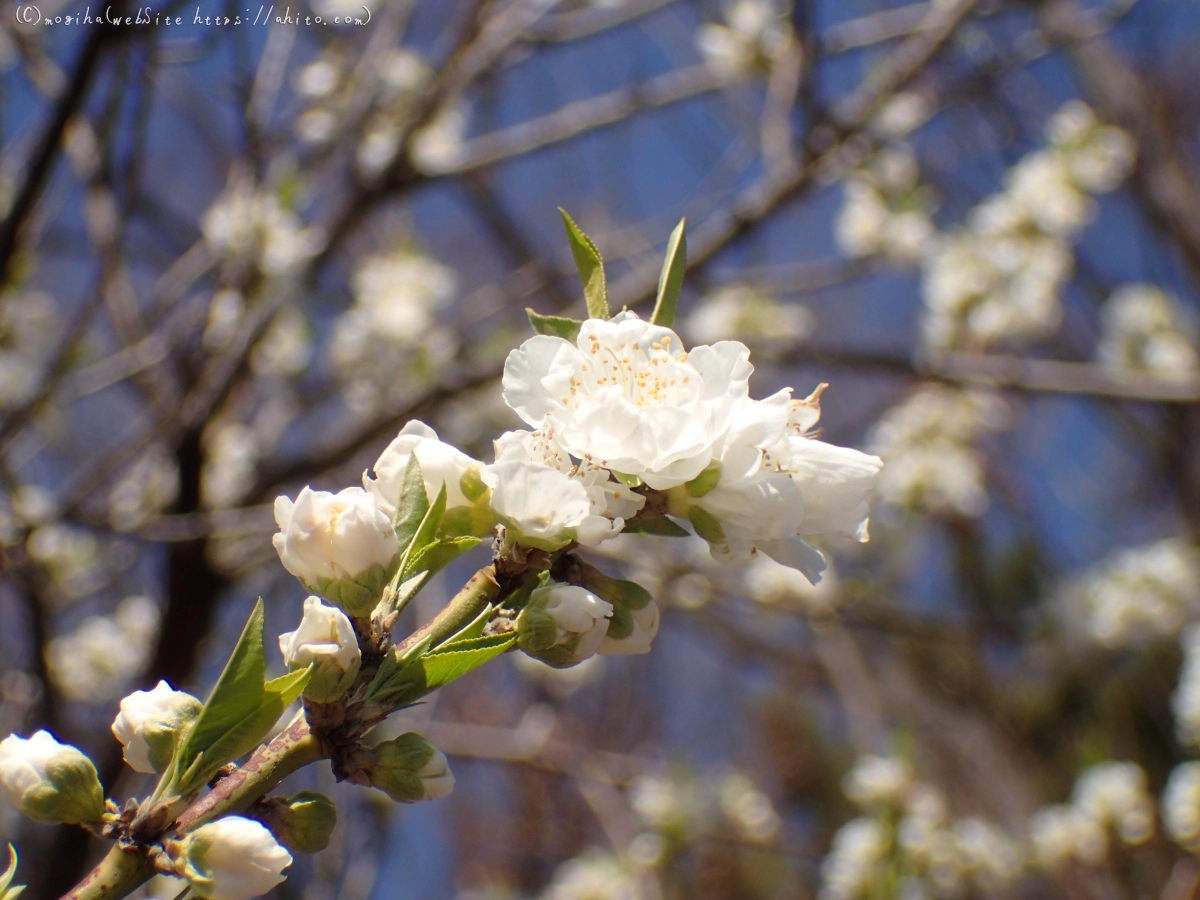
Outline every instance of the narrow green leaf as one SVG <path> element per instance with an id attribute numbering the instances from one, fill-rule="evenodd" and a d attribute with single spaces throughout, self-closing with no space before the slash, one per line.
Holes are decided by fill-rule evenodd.
<path id="1" fill-rule="evenodd" d="M 527 307 L 526 312 L 534 332 L 538 334 L 561 337 L 572 343 L 576 341 L 583 322 L 568 318 L 550 315 L 542 315 Z"/>
<path id="2" fill-rule="evenodd" d="M 401 490 L 394 519 L 394 526 L 402 553 L 407 550 L 426 515 L 430 506 L 419 461 L 415 453 L 412 453 L 404 471 Z"/>
<path id="3" fill-rule="evenodd" d="M 196 722 L 189 732 L 179 752 L 176 771 L 186 772 L 192 767 L 197 758 L 232 729 L 256 711 L 264 694 L 265 662 L 262 638 L 263 620 L 263 600 L 259 598 L 225 667 Z"/>
<path id="4" fill-rule="evenodd" d="M 493 604 L 488 604 L 480 614 L 470 623 L 441 645 L 440 649 L 448 648 L 455 643 L 481 637 L 494 609 Z"/>
<path id="5" fill-rule="evenodd" d="M 560 208 L 560 212 L 582 284 L 589 317 L 607 320 L 610 315 L 602 256 L 593 242 L 582 232 L 564 209 Z"/>
<path id="6" fill-rule="evenodd" d="M 686 269 L 686 246 L 685 229 L 686 219 L 681 219 L 668 240 L 665 257 L 658 284 L 656 303 L 651 318 L 652 323 L 667 327 L 671 326 L 675 317 L 676 305 Z"/>
<path id="7" fill-rule="evenodd" d="M 393 609 L 397 611 L 403 610 L 406 606 L 424 587 L 432 576 L 432 572 L 421 572 L 405 580 L 397 589 L 394 600 Z"/>
<path id="8" fill-rule="evenodd" d="M 638 533 L 674 537 L 691 537 L 690 533 L 668 517 L 664 515 L 659 517 L 643 519 L 636 519 L 626 522 L 622 533 Z"/>
<path id="9" fill-rule="evenodd" d="M 445 511 L 447 499 L 446 485 L 442 483 L 437 496 L 426 512 L 404 553 L 397 577 L 401 583 L 405 581 L 418 570 L 414 568 L 413 563 L 421 550 L 433 542 L 438 526 Z"/>
<path id="10" fill-rule="evenodd" d="M 436 540 L 419 550 L 413 557 L 409 566 L 410 571 L 414 573 L 425 572 L 435 574 L 456 558 L 479 544 L 482 539 L 472 536 L 465 536 Z"/>

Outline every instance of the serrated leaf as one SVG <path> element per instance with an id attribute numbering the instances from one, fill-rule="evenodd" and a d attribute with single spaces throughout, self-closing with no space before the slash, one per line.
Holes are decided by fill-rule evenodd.
<path id="1" fill-rule="evenodd" d="M 589 317 L 607 320 L 610 316 L 603 262 L 600 252 L 592 241 L 583 233 L 565 210 L 560 208 L 560 212 L 582 284 Z"/>
<path id="2" fill-rule="evenodd" d="M 650 321 L 658 326 L 670 327 L 674 320 L 678 297 L 686 270 L 686 244 L 685 231 L 686 217 L 679 222 L 668 239 L 665 257 L 658 284 L 656 302 Z"/>
<path id="3" fill-rule="evenodd" d="M 542 315 L 527 307 L 526 312 L 534 332 L 538 334 L 561 337 L 574 344 L 577 338 L 582 325 L 580 321 L 564 317 L 549 315 Z"/>
<path id="4" fill-rule="evenodd" d="M 413 703 L 430 692 L 460 677 L 504 652 L 516 642 L 516 631 L 507 633 L 451 642 L 408 661 L 372 694 L 373 699 L 401 706 Z"/>
<path id="5" fill-rule="evenodd" d="M 174 766 L 176 794 L 183 796 L 199 788 L 223 765 L 256 747 L 276 723 L 283 712 L 300 694 L 311 675 L 311 669 L 301 670 L 266 683 L 264 650 L 262 641 L 263 603 L 260 597 L 217 683 L 179 750 Z"/>
<path id="6" fill-rule="evenodd" d="M 426 677 L 425 684 L 430 689 L 441 686 L 465 674 L 504 652 L 515 643 L 517 636 L 516 631 L 508 633 L 475 638 L 443 645 L 423 658 L 422 662 Z"/>
<path id="7" fill-rule="evenodd" d="M 634 519 L 626 522 L 622 533 L 638 533 L 662 536 L 677 537 L 691 537 L 690 533 L 668 517 L 664 515 L 658 517 L 642 519 Z"/>
<path id="8" fill-rule="evenodd" d="M 438 526 L 445 511 L 447 499 L 447 491 L 444 481 L 435 500 L 428 508 L 421 522 L 404 553 L 397 577 L 402 583 L 418 571 L 413 565 L 415 559 L 423 549 L 433 542 Z"/>
<path id="9" fill-rule="evenodd" d="M 427 545 L 417 552 L 408 566 L 412 573 L 428 572 L 430 575 L 435 574 L 455 559 L 479 544 L 482 539 L 472 536 L 438 539 Z"/>
<path id="10" fill-rule="evenodd" d="M 407 550 L 426 515 L 430 507 L 421 467 L 416 453 L 411 453 L 403 475 L 401 491 L 394 519 L 394 527 L 402 554 Z"/>

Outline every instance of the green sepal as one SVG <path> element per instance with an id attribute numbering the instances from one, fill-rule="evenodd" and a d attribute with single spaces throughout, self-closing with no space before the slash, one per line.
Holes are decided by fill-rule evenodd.
<path id="1" fill-rule="evenodd" d="M 266 668 L 262 635 L 264 611 L 263 600 L 259 598 L 223 671 L 177 754 L 173 766 L 173 791 L 178 796 L 185 796 L 204 785 L 220 767 L 255 748 L 270 731 L 286 708 L 300 696 L 312 673 L 312 667 L 287 674 L 269 682 L 265 680 Z"/>
<path id="2" fill-rule="evenodd" d="M 719 522 L 711 513 L 697 505 L 691 507 L 688 511 L 688 518 L 695 529 L 698 536 L 711 544 L 720 544 L 724 542 L 724 534 Z"/>
<path id="3" fill-rule="evenodd" d="M 419 460 L 415 452 L 411 453 L 402 478 L 402 485 L 393 522 L 401 553 L 406 553 L 428 512 L 430 505 Z"/>
<path id="4" fill-rule="evenodd" d="M 437 532 L 439 537 L 453 537 L 472 536 L 480 538 L 486 537 L 493 532 L 497 519 L 486 499 L 469 506 L 457 506 L 446 511 L 441 520 Z"/>
<path id="5" fill-rule="evenodd" d="M 395 801 L 410 803 L 425 799 L 426 791 L 423 781 L 417 774 L 434 756 L 435 748 L 416 732 L 408 732 L 392 740 L 381 743 L 371 750 L 376 764 L 368 771 L 372 785 L 383 791 Z"/>
<path id="6" fill-rule="evenodd" d="M 616 480 L 631 488 L 635 488 L 639 486 L 643 483 L 640 476 L 627 474 L 614 471 L 610 472 Z"/>
<path id="7" fill-rule="evenodd" d="M 415 559 L 423 549 L 433 542 L 439 525 L 446 509 L 447 495 L 445 483 L 443 482 L 435 499 L 429 507 L 403 553 L 397 577 L 401 583 L 420 570 L 414 566 Z"/>
<path id="8" fill-rule="evenodd" d="M 654 601 L 649 591 L 635 582 L 627 580 L 611 578 L 590 567 L 582 581 L 582 586 L 603 600 L 626 609 L 639 610 L 644 608 Z"/>
<path id="9" fill-rule="evenodd" d="M 101 821 L 105 811 L 104 796 L 96 768 L 90 759 L 72 746 L 68 752 L 60 752 L 46 763 L 45 779 L 27 789 L 21 797 L 19 808 L 24 815 L 37 821 L 78 825 L 94 824 Z"/>
<path id="10" fill-rule="evenodd" d="M 335 803 L 323 794 L 312 791 L 302 791 L 288 800 L 278 815 L 282 833 L 276 836 L 289 850 L 310 853 L 315 853 L 325 849 L 330 841 L 337 822 L 337 813 Z"/>
<path id="11" fill-rule="evenodd" d="M 607 290 L 602 257 L 594 243 L 582 232 L 564 209 L 560 208 L 560 212 L 582 284 L 589 318 L 606 320 L 610 318 Z"/>
<path id="12" fill-rule="evenodd" d="M 686 491 L 689 496 L 695 498 L 703 497 L 717 487 L 721 474 L 721 467 L 719 463 L 710 463 L 698 476 L 684 485 Z"/>
<path id="13" fill-rule="evenodd" d="M 542 315 L 527 307 L 526 312 L 533 330 L 536 334 L 553 336 L 562 338 L 573 344 L 576 343 L 583 322 L 569 318 L 551 315 Z"/>
<path id="14" fill-rule="evenodd" d="M 669 327 L 673 324 L 678 297 L 686 270 L 686 245 L 685 230 L 686 218 L 683 218 L 670 235 L 658 284 L 656 302 L 650 320 L 653 324 Z"/>
<path id="15" fill-rule="evenodd" d="M 303 582 L 308 589 L 326 600 L 329 604 L 337 607 L 352 617 L 364 617 L 369 616 L 381 597 L 384 588 L 391 580 L 399 567 L 400 557 L 396 556 L 387 567 L 380 564 L 375 564 L 352 580 L 348 579 L 307 581 Z"/>
<path id="16" fill-rule="evenodd" d="M 184 739 L 188 731 L 196 721 L 204 706 L 198 700 L 190 696 L 185 706 L 173 710 L 173 715 L 168 719 L 152 719 L 144 723 L 143 733 L 148 749 L 149 762 L 154 771 L 161 775 L 169 768 L 177 747 Z"/>
<path id="17" fill-rule="evenodd" d="M 638 518 L 627 521 L 621 533 L 637 534 L 636 533 L 673 537 L 691 537 L 690 533 L 664 514 L 663 516 L 645 519 Z"/>

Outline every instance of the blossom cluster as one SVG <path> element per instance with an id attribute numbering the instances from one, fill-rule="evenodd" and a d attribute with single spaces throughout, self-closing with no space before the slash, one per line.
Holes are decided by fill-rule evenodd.
<path id="1" fill-rule="evenodd" d="M 931 219 L 934 204 L 929 188 L 920 184 L 917 162 L 912 149 L 905 143 L 896 143 L 875 154 L 866 166 L 847 177 L 843 186 L 844 195 L 843 204 L 835 221 L 835 238 L 843 251 L 850 257 L 883 257 L 899 265 L 915 265 L 920 263 L 937 231 Z"/>
<path id="2" fill-rule="evenodd" d="M 1200 371 L 1200 356 L 1197 352 L 1195 324 L 1176 298 L 1149 284 L 1129 284 L 1114 290 L 1102 310 L 1102 337 L 1096 349 L 1096 359 L 1108 368 L 1142 370 L 1166 379 L 1187 379 Z"/>
<path id="3" fill-rule="evenodd" d="M 1114 190 L 1132 168 L 1135 152 L 1134 140 L 1121 129 L 1099 123 L 1090 109 L 1080 101 L 1069 101 L 1052 116 L 1046 128 L 1048 145 L 1023 157 L 1006 175 L 1004 191 L 985 199 L 969 213 L 965 227 L 931 241 L 923 266 L 922 290 L 925 310 L 922 326 L 925 345 L 938 350 L 976 348 L 1000 341 L 1044 337 L 1057 329 L 1062 316 L 1059 293 L 1073 270 L 1072 243 L 1097 212 L 1093 195 Z"/>

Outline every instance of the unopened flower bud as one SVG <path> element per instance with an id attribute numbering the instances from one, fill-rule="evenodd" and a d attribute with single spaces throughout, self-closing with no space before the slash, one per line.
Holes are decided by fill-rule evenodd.
<path id="1" fill-rule="evenodd" d="M 29 740 L 12 735 L 0 742 L 0 783 L 12 804 L 29 818 L 50 823 L 85 824 L 101 821 L 104 811 L 104 795 L 92 761 L 75 747 L 61 744 L 45 731 L 37 731 Z"/>
<path id="2" fill-rule="evenodd" d="M 648 652 L 659 628 L 660 614 L 659 608 L 648 591 L 634 582 L 610 578 L 586 563 L 579 563 L 580 579 L 586 588 L 613 605 L 613 610 L 607 631 L 596 652 L 605 656 L 643 654 Z"/>
<path id="3" fill-rule="evenodd" d="M 290 799 L 272 798 L 256 817 L 261 820 L 285 847 L 295 852 L 316 853 L 328 846 L 337 822 L 337 810 L 332 800 L 320 793 L 304 790 Z"/>
<path id="4" fill-rule="evenodd" d="M 309 589 L 353 616 L 369 616 L 399 561 L 399 546 L 390 515 L 379 508 L 374 495 L 356 487 L 348 488 L 335 495 L 305 487 L 294 502 L 283 495 L 275 500 L 275 517 L 281 531 L 273 537 L 273 543 L 285 568 Z"/>
<path id="5" fill-rule="evenodd" d="M 613 605 L 582 587 L 564 584 L 548 584 L 534 590 L 528 602 L 517 618 L 518 646 L 526 653 L 550 665 L 560 668 L 572 666 L 593 655 L 604 640 L 610 626 L 609 617 L 613 615 Z"/>
<path id="6" fill-rule="evenodd" d="M 297 630 L 280 635 L 279 642 L 281 652 L 290 672 L 316 665 L 304 692 L 305 696 L 314 702 L 329 703 L 339 699 L 353 683 L 360 669 L 361 653 L 352 624 L 345 614 L 335 608 L 324 605 L 318 597 L 310 596 L 304 603 L 303 618 Z"/>
<path id="7" fill-rule="evenodd" d="M 452 792 L 455 780 L 444 754 L 415 732 L 409 732 L 375 747 L 372 751 L 374 762 L 367 769 L 371 784 L 388 794 L 393 800 L 409 803 L 443 798 Z"/>
<path id="8" fill-rule="evenodd" d="M 202 826 L 179 841 L 167 843 L 166 848 L 173 860 L 176 874 L 187 879 L 196 894 L 209 900 L 246 900 L 266 893 L 286 879 L 282 872 L 292 861 L 292 857 L 263 824 L 240 816 L 229 816 Z"/>
<path id="9" fill-rule="evenodd" d="M 404 475 L 411 456 L 415 454 L 420 465 L 428 499 L 431 503 L 445 484 L 447 510 L 473 504 L 484 492 L 485 487 L 479 479 L 480 463 L 448 444 L 439 440 L 435 431 L 424 423 L 414 420 L 407 423 L 375 463 L 371 473 L 364 473 L 363 486 L 378 498 L 379 506 L 390 516 L 394 514 L 400 499 Z"/>
<path id="10" fill-rule="evenodd" d="M 167 682 L 161 680 L 152 691 L 137 691 L 121 700 L 119 713 L 110 729 L 123 746 L 123 756 L 127 764 L 135 771 L 148 774 L 164 772 L 171 762 L 178 736 L 195 721 L 204 705 L 192 695 L 172 689 Z"/>

